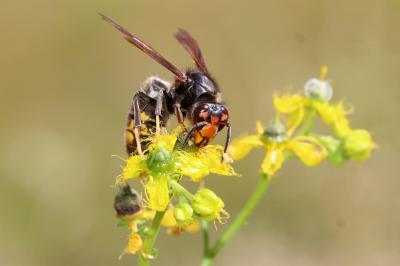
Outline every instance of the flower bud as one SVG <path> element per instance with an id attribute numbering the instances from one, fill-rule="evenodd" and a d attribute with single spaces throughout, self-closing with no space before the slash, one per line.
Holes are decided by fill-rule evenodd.
<path id="1" fill-rule="evenodd" d="M 216 219 L 220 220 L 221 216 L 221 213 L 226 213 L 223 208 L 224 208 L 224 204 L 222 200 L 212 191 L 208 189 L 200 189 L 195 195 L 192 203 L 192 207 L 195 213 L 199 215 L 202 218 L 208 221 L 211 221 Z"/>
<path id="2" fill-rule="evenodd" d="M 179 226 L 184 227 L 185 227 L 192 223 L 193 221 L 193 210 L 189 203 L 185 202 L 183 202 L 176 206 L 174 210 L 174 216 Z"/>
<path id="3" fill-rule="evenodd" d="M 141 210 L 140 201 L 141 201 L 140 197 L 137 192 L 128 185 L 129 184 L 124 184 L 119 190 L 116 195 L 115 197 L 114 204 L 114 208 L 116 211 L 118 217 L 122 217 L 135 214 L 139 212 Z"/>
<path id="4" fill-rule="evenodd" d="M 164 173 L 172 171 L 174 166 L 173 161 L 173 153 L 163 146 L 160 146 L 155 149 L 149 153 L 147 160 L 147 165 L 150 170 L 150 171 L 158 173 Z"/>
<path id="5" fill-rule="evenodd" d="M 331 86 L 328 81 L 314 78 L 312 78 L 305 83 L 304 90 L 305 96 L 308 98 L 312 98 L 321 99 L 327 101 L 331 99 L 333 95 L 333 91 Z"/>
<path id="6" fill-rule="evenodd" d="M 345 137 L 343 141 L 343 148 L 346 155 L 350 158 L 357 160 L 363 160 L 367 159 L 370 155 L 371 151 L 376 148 L 376 144 L 372 141 L 372 137 L 368 131 L 361 129 L 357 129 L 359 130 L 354 130 Z"/>

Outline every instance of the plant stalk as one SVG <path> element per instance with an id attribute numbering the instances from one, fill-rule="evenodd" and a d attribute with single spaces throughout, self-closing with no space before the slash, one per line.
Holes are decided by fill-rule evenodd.
<path id="1" fill-rule="evenodd" d="M 309 135 L 309 132 L 312 127 L 314 124 L 316 117 L 317 119 L 318 113 L 315 109 L 312 109 L 308 114 L 298 135 Z"/>
<path id="2" fill-rule="evenodd" d="M 149 256 L 151 256 L 152 251 L 153 247 L 158 235 L 161 223 L 166 211 L 162 211 L 160 212 L 156 212 L 156 214 L 152 222 L 150 227 L 150 231 L 151 233 L 149 237 L 145 239 L 143 246 L 143 254 L 139 256 L 138 262 L 140 266 L 146 266 L 150 265 L 150 260 Z"/>
<path id="3" fill-rule="evenodd" d="M 262 198 L 270 182 L 271 177 L 263 174 L 259 181 L 258 185 L 257 185 L 256 189 L 247 202 L 242 210 L 232 223 L 215 244 L 209 249 L 207 253 L 204 257 L 201 266 L 207 266 L 212 265 L 213 260 L 229 241 L 237 232 L 244 222 L 246 222 L 249 217 L 258 203 Z"/>
<path id="4" fill-rule="evenodd" d="M 209 251 L 209 226 L 207 221 L 203 220 L 202 219 L 201 224 L 203 235 L 203 256 L 207 256 L 207 255 Z"/>

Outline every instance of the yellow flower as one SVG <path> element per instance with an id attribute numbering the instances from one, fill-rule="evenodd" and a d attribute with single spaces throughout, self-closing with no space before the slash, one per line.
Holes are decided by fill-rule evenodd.
<path id="1" fill-rule="evenodd" d="M 168 181 L 171 176 L 183 175 L 190 177 L 192 181 L 198 182 L 211 173 L 229 176 L 237 175 L 230 163 L 221 160 L 223 149 L 221 145 L 210 145 L 191 151 L 174 149 L 178 136 L 176 131 L 170 134 L 166 133 L 155 137 L 154 142 L 150 144 L 146 155 L 136 155 L 132 156 L 126 161 L 126 165 L 123 169 L 122 173 L 117 180 L 117 184 L 121 184 L 130 179 L 142 177 L 143 184 L 145 189 L 149 208 L 156 211 L 161 211 L 165 210 L 169 203 L 169 193 Z"/>
<path id="2" fill-rule="evenodd" d="M 279 125 L 279 121 L 275 121 L 272 125 L 278 129 L 272 134 L 268 130 L 262 134 L 247 136 L 241 139 L 234 141 L 228 151 L 229 155 L 235 159 L 242 158 L 239 156 L 235 156 L 237 151 L 241 151 L 246 150 L 246 154 L 252 149 L 256 147 L 261 147 L 267 152 L 261 166 L 262 172 L 267 175 L 272 176 L 280 169 L 285 159 L 285 152 L 288 151 L 292 153 L 306 165 L 309 166 L 315 166 L 321 163 L 328 155 L 325 148 L 316 138 L 309 136 L 298 136 L 290 139 L 288 135 L 281 131 L 281 125 Z M 248 141 L 250 138 L 252 143 L 256 143 L 256 145 L 248 145 Z M 260 125 L 257 126 L 259 132 Z M 242 155 L 245 153 L 239 153 Z"/>
<path id="3" fill-rule="evenodd" d="M 276 94 L 274 94 L 273 102 L 276 110 L 278 114 L 283 114 L 287 116 L 286 126 L 288 130 L 287 134 L 290 136 L 301 124 L 303 122 L 306 110 L 305 107 L 308 99 L 301 95 L 297 94 L 290 95 L 286 94 L 280 97 Z"/>
<path id="4" fill-rule="evenodd" d="M 121 183 L 124 181 L 141 176 L 174 175 L 174 174 L 185 175 L 191 177 L 193 181 L 197 182 L 211 173 L 230 176 L 237 175 L 230 164 L 220 159 L 223 153 L 223 147 L 219 145 L 208 145 L 195 151 L 174 150 L 175 143 L 178 135 L 174 132 L 170 134 L 159 135 L 154 142 L 150 146 L 148 154 L 144 155 L 134 155 L 129 158 L 122 174 L 116 182 Z"/>
<path id="5" fill-rule="evenodd" d="M 318 112 L 321 118 L 325 124 L 332 126 L 335 132 L 338 137 L 342 137 L 346 135 L 351 132 L 350 123 L 346 116 L 353 111 L 350 109 L 346 110 L 343 104 L 344 103 L 330 104 L 328 102 L 320 101 L 312 101 L 312 105 Z"/>
<path id="6" fill-rule="evenodd" d="M 125 254 L 135 254 L 140 252 L 143 244 L 143 241 L 141 237 L 137 232 L 137 226 L 135 221 L 131 221 L 129 224 L 130 230 L 131 230 L 130 235 L 128 239 L 128 243 L 124 250 L 120 256 L 120 258 Z"/>

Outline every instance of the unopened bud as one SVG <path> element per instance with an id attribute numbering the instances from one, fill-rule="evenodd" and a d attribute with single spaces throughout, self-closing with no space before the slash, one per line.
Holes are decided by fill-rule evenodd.
<path id="1" fill-rule="evenodd" d="M 220 219 L 221 213 L 225 213 L 224 209 L 224 204 L 222 200 L 212 191 L 208 189 L 200 189 L 195 195 L 193 200 L 192 205 L 194 212 L 207 221 L 211 221 L 216 219 Z"/>
<path id="2" fill-rule="evenodd" d="M 346 155 L 350 158 L 357 160 L 362 160 L 367 159 L 370 155 L 371 151 L 377 147 L 375 143 L 372 141 L 372 137 L 368 131 L 361 129 L 357 129 L 359 130 L 354 130 L 345 137 L 343 141 L 343 148 Z"/>
<path id="3" fill-rule="evenodd" d="M 185 227 L 192 223 L 193 221 L 193 210 L 189 203 L 185 202 L 183 202 L 176 206 L 174 210 L 174 216 L 179 226 L 184 227 Z"/>

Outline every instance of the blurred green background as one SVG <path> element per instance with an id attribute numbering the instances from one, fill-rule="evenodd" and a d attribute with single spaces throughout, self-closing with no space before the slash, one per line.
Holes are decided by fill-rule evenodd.
<path id="1" fill-rule="evenodd" d="M 15 1 L 5 0 L 1 7 L 0 114 L 0 265 L 17 266 L 62 265 L 136 265 L 136 257 L 126 256 L 119 262 L 118 257 L 125 244 L 126 231 L 117 227 L 112 206 L 114 177 L 119 174 L 121 161 L 110 157 L 114 153 L 125 157 L 122 134 L 132 96 L 145 77 L 155 74 L 170 80 L 171 74 L 122 39 L 120 35 L 97 16 L 96 9 L 111 16 L 148 42 L 179 67 L 191 66 L 191 59 L 172 36 L 178 27 L 186 28 L 199 40 L 209 68 L 218 80 L 231 113 L 234 136 L 253 131 L 257 118 L 265 123 L 273 116 L 272 95 L 274 91 L 300 91 L 307 79 L 318 75 L 320 66 L 327 63 L 336 99 L 344 99 L 354 104 L 356 110 L 351 117 L 354 128 L 369 128 L 380 147 L 365 164 L 350 163 L 339 169 L 327 164 L 317 168 L 306 168 L 297 162 L 288 163 L 274 180 L 267 195 L 246 225 L 217 259 L 217 265 L 397 265 L 400 259 L 399 137 L 400 113 L 400 1 L 276 1 L 53 1 L 49 0 Z M 244 177 L 209 177 L 207 183 L 225 200 L 227 210 L 235 217 L 256 183 L 262 152 L 255 152 L 247 160 L 236 163 L 236 168 Z M 156 245 L 161 253 L 154 265 L 198 265 L 201 254 L 201 234 L 170 237 L 163 232 Z M 217 225 L 219 230 L 211 232 L 215 238 L 227 225 Z M 216 142 L 223 143 L 221 136 Z"/>

